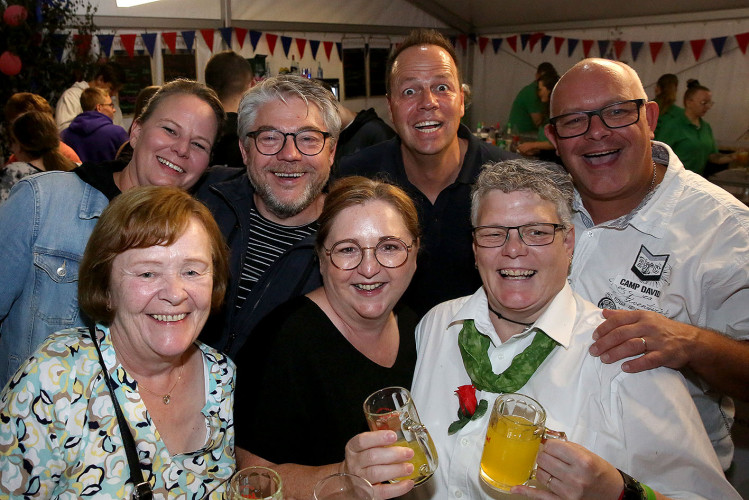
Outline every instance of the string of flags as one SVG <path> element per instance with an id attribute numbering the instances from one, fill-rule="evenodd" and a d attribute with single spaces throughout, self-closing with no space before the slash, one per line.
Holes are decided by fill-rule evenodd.
<path id="1" fill-rule="evenodd" d="M 296 37 L 280 36 L 276 34 L 240 28 L 227 27 L 216 30 L 212 29 L 190 30 L 177 32 L 112 34 L 96 34 L 103 55 L 110 57 L 115 37 L 119 37 L 122 46 L 131 58 L 135 55 L 137 38 L 141 39 L 150 56 L 153 57 L 157 38 L 160 34 L 164 43 L 173 54 L 177 54 L 177 36 L 180 34 L 188 51 L 193 52 L 197 32 L 199 32 L 209 49 L 213 52 L 215 32 L 218 31 L 228 47 L 232 49 L 234 34 L 241 50 L 248 36 L 254 52 L 260 40 L 264 36 L 271 55 L 274 55 L 279 38 L 285 55 L 288 59 L 292 41 L 296 44 L 300 60 L 304 55 L 308 43 L 313 59 L 317 60 L 319 49 L 321 44 L 325 55 L 329 62 L 335 45 L 339 59 L 342 53 L 342 42 L 322 41 Z M 78 50 L 86 51 L 91 48 L 92 35 L 85 35 L 73 34 L 74 42 Z M 63 54 L 62 48 L 56 56 L 58 60 L 62 60 Z M 68 37 L 70 34 L 58 34 L 59 37 Z"/>

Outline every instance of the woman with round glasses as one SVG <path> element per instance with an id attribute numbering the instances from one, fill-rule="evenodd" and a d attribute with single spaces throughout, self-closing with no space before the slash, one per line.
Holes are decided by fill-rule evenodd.
<path id="1" fill-rule="evenodd" d="M 360 472 L 360 457 L 346 456 L 347 442 L 356 435 L 369 430 L 361 407 L 367 396 L 378 389 L 389 386 L 410 387 L 415 361 L 414 329 L 419 318 L 410 310 L 397 304 L 414 274 L 419 243 L 418 217 L 413 201 L 400 189 L 390 184 L 354 176 L 339 180 L 327 194 L 315 242 L 324 286 L 281 306 L 259 323 L 236 359 L 239 368 L 235 409 L 237 458 L 239 466 L 277 464 L 283 478 L 285 492 L 293 491 L 295 483 L 300 487 L 295 496 L 309 497 L 316 478 L 342 470 Z M 392 465 L 401 476 L 408 475 L 407 464 Z M 411 487 L 407 484 L 397 486 L 399 494 Z M 384 478 L 368 477 L 374 484 Z"/>

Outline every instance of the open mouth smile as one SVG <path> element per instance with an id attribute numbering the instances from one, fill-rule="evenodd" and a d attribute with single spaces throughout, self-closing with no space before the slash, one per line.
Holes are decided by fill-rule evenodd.
<path id="1" fill-rule="evenodd" d="M 414 126 L 419 132 L 426 133 L 432 133 L 438 131 L 442 127 L 442 123 L 437 121 L 423 121 L 415 124 Z"/>
<path id="2" fill-rule="evenodd" d="M 354 284 L 353 286 L 358 289 L 360 290 L 367 291 L 371 291 L 380 288 L 385 285 L 383 284 L 385 283 L 378 283 L 366 284 L 363 283 L 359 284 Z"/>
<path id="3" fill-rule="evenodd" d="M 183 173 L 185 172 L 182 168 L 175 164 L 161 157 L 157 157 L 157 159 L 161 164 L 166 166 L 171 169 L 175 170 L 176 172 Z"/>
<path id="4" fill-rule="evenodd" d="M 537 273 L 533 270 L 507 269 L 501 269 L 497 272 L 499 272 L 500 276 L 506 279 L 517 280 L 529 279 Z"/>
<path id="5" fill-rule="evenodd" d="M 182 313 L 180 314 L 169 315 L 157 314 L 151 314 L 150 316 L 158 321 L 165 322 L 175 322 L 183 320 L 187 315 L 187 313 Z"/>

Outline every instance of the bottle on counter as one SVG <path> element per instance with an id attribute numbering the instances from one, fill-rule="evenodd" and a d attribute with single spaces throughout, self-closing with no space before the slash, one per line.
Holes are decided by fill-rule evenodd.
<path id="1" fill-rule="evenodd" d="M 321 65 L 321 62 L 318 61 L 317 74 L 317 78 L 319 79 L 323 79 L 323 69 Z"/>

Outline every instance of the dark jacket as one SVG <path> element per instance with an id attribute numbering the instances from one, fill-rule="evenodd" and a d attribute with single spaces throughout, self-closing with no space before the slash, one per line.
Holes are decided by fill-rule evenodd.
<path id="1" fill-rule="evenodd" d="M 314 235 L 302 240 L 291 247 L 265 272 L 253 287 L 240 309 L 235 308 L 240 274 L 247 250 L 250 229 L 248 223 L 251 209 L 254 205 L 254 191 L 245 170 L 220 166 L 209 169 L 197 187 L 195 196 L 206 204 L 213 214 L 230 248 L 230 277 L 223 310 L 211 316 L 199 339 L 233 358 L 242 346 L 257 323 L 280 304 L 320 287 L 322 283 L 314 247 Z"/>
<path id="2" fill-rule="evenodd" d="M 96 111 L 86 111 L 76 116 L 68 128 L 61 132 L 61 139 L 75 151 L 83 162 L 97 162 L 114 160 L 120 146 L 129 140 L 129 135 L 121 126 L 115 125 L 109 117 Z"/>

